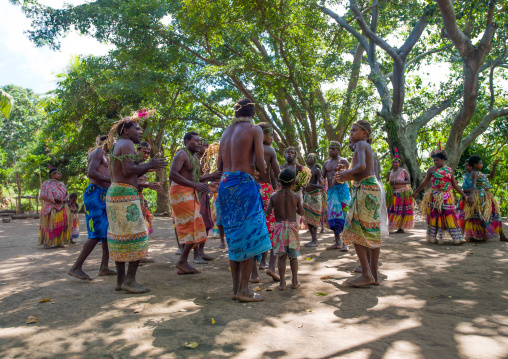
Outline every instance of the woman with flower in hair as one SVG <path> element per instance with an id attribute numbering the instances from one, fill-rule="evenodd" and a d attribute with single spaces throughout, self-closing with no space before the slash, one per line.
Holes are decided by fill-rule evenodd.
<path id="1" fill-rule="evenodd" d="M 470 195 L 464 207 L 464 222 L 463 226 L 464 234 L 466 240 L 484 241 L 499 236 L 500 234 L 502 241 L 504 236 L 501 219 L 499 204 L 490 192 L 491 186 L 488 178 L 494 178 L 499 160 L 496 160 L 491 174 L 487 175 L 481 172 L 483 165 L 481 157 L 477 155 L 473 155 L 469 158 L 468 163 L 472 170 L 470 175 L 471 183 Z"/>
<path id="2" fill-rule="evenodd" d="M 71 238 L 71 233 L 73 217 L 68 206 L 69 195 L 66 186 L 61 180 L 61 174 L 58 168 L 50 168 L 49 173 L 49 179 L 42 184 L 40 192 L 40 197 L 43 202 L 42 207 L 42 212 L 40 220 L 39 239 L 39 245 L 43 245 L 46 248 L 63 247 L 63 244 L 69 242 Z"/>
<path id="3" fill-rule="evenodd" d="M 450 242 L 456 245 L 465 243 L 459 224 L 455 206 L 455 199 L 451 189 L 454 189 L 461 195 L 466 198 L 467 196 L 458 184 L 450 167 L 443 165 L 448 158 L 444 150 L 439 149 L 431 152 L 431 156 L 435 165 L 427 170 L 427 174 L 425 179 L 415 192 L 413 198 L 430 183 L 432 186 L 424 195 L 420 208 L 421 212 L 426 215 L 427 223 L 427 241 L 431 243 L 445 244 Z"/>
<path id="4" fill-rule="evenodd" d="M 388 210 L 389 229 L 398 231 L 395 233 L 404 233 L 404 229 L 410 229 L 414 227 L 413 216 L 413 202 L 411 185 L 410 174 L 402 167 L 397 154 L 392 163 L 392 169 L 387 174 L 386 179 L 392 188 L 393 195 L 391 203 Z"/>

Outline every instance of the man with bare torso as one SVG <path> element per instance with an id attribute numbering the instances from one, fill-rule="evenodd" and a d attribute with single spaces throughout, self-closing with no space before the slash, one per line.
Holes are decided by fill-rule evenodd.
<path id="1" fill-rule="evenodd" d="M 261 186 L 261 195 L 263 199 L 265 213 L 270 198 L 274 191 L 273 182 L 273 178 L 278 178 L 280 171 L 279 165 L 277 159 L 277 154 L 272 146 L 273 138 L 273 127 L 267 123 L 263 122 L 256 125 L 258 125 L 263 130 L 263 142 L 264 156 L 266 167 L 263 174 L 257 172 L 256 181 Z M 263 253 L 259 268 L 262 269 L 266 269 L 266 274 L 270 276 L 274 281 L 278 281 L 280 277 L 276 274 L 275 267 L 275 262 L 276 256 L 271 249 L 269 264 L 266 264 L 266 258 L 267 252 Z M 272 210 L 271 214 L 266 214 L 266 223 L 270 235 L 270 239 L 273 240 L 274 227 L 275 223 L 275 218 Z M 253 268 L 250 281 L 254 283 L 260 282 L 257 271 L 256 265 L 257 261 L 254 261 Z"/>
<path id="2" fill-rule="evenodd" d="M 359 120 L 352 125 L 350 139 L 355 145 L 355 149 L 351 169 L 340 171 L 337 175 L 337 181 L 345 181 L 354 180 L 353 189 L 353 194 L 344 229 L 343 239 L 346 244 L 353 244 L 361 264 L 362 275 L 356 279 L 346 281 L 350 286 L 359 287 L 372 284 L 379 285 L 378 272 L 378 264 L 381 242 L 381 215 L 380 211 L 382 198 L 381 189 L 376 177 L 375 158 L 372 148 L 371 126 L 367 121 Z"/>
<path id="3" fill-rule="evenodd" d="M 334 233 L 335 243 L 326 249 L 339 249 L 342 251 L 347 251 L 348 249 L 346 245 L 341 241 L 340 235 L 343 229 L 345 222 L 348 205 L 351 197 L 347 183 L 340 183 L 336 181 L 336 171 L 339 169 L 345 169 L 349 167 L 349 162 L 344 158 L 339 155 L 340 151 L 340 144 L 335 141 L 331 141 L 329 147 L 329 151 L 330 159 L 324 162 L 322 174 L 327 181 L 328 185 L 327 200 L 327 214 L 329 227 Z"/>
<path id="4" fill-rule="evenodd" d="M 148 247 L 148 232 L 142 211 L 138 189 L 139 189 L 138 177 L 142 176 L 150 169 L 156 170 L 167 166 L 165 159 L 154 157 L 144 164 L 142 156 L 136 150 L 135 144 L 140 144 L 142 136 L 142 131 L 137 121 L 140 117 L 135 116 L 121 120 L 112 127 L 110 134 L 112 136 L 116 132 L 119 137 L 110 154 L 112 172 L 112 183 L 108 190 L 106 198 L 107 213 L 109 222 L 108 235 L 108 245 L 110 256 L 116 263 L 117 275 L 117 283 L 115 290 L 124 290 L 131 293 L 147 293 L 149 289 L 136 282 L 136 274 L 141 259 L 147 257 Z M 125 262 L 129 262 L 127 274 L 125 270 Z"/>
<path id="5" fill-rule="evenodd" d="M 172 182 L 170 190 L 170 200 L 173 212 L 177 235 L 180 243 L 184 245 L 181 256 L 176 265 L 178 274 L 196 274 L 201 272 L 188 264 L 188 256 L 192 248 L 196 248 L 196 254 L 199 253 L 195 258 L 200 258 L 204 260 L 208 257 L 202 252 L 207 238 L 206 228 L 200 212 L 201 208 L 198 193 L 212 193 L 207 182 L 221 176 L 220 172 L 209 174 L 201 175 L 201 168 L 197 154 L 201 147 L 201 140 L 197 132 L 190 132 L 184 135 L 184 141 L 185 147 L 177 152 L 172 163 L 169 177 Z"/>
<path id="6" fill-rule="evenodd" d="M 83 264 L 98 243 L 102 241 L 102 248 L 103 252 L 100 269 L 98 275 L 101 276 L 118 274 L 113 270 L 109 269 L 109 255 L 107 239 L 108 218 L 107 218 L 105 198 L 107 190 L 110 186 L 111 182 L 109 170 L 109 162 L 106 154 L 109 152 L 108 144 L 103 144 L 109 135 L 105 134 L 97 137 L 96 142 L 96 146 L 90 150 L 88 157 L 88 169 L 87 174 L 90 180 L 90 183 L 85 190 L 83 200 L 84 200 L 88 239 L 76 261 L 69 271 L 68 274 L 79 279 L 88 280 L 93 280 L 82 269 Z"/>
<path id="7" fill-rule="evenodd" d="M 254 103 L 245 98 L 238 101 L 235 105 L 235 118 L 230 126 L 226 129 L 221 138 L 218 165 L 219 170 L 223 170 L 223 175 L 219 187 L 219 193 L 217 199 L 218 215 L 221 219 L 228 245 L 228 249 L 233 282 L 233 299 L 247 302 L 265 300 L 258 294 L 253 292 L 248 286 L 254 260 L 258 256 L 272 248 L 263 208 L 264 208 L 259 185 L 254 178 L 254 171 L 258 170 L 261 176 L 265 175 L 266 164 L 264 159 L 263 134 L 261 127 L 253 125 L 253 117 L 255 113 Z"/>

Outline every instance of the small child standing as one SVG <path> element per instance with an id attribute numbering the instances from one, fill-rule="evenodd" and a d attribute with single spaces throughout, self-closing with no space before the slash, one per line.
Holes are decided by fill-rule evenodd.
<path id="1" fill-rule="evenodd" d="M 72 240 L 79 238 L 79 217 L 78 213 L 79 209 L 79 205 L 77 202 L 78 195 L 75 192 L 70 194 L 69 199 L 70 203 L 69 204 L 69 208 L 72 214 L 73 218 L 73 223 L 71 233 L 71 239 L 70 243 L 76 243 Z"/>
<path id="2" fill-rule="evenodd" d="M 292 288 L 295 289 L 300 286 L 298 279 L 298 258 L 300 254 L 299 226 L 296 220 L 296 214 L 303 216 L 304 212 L 300 196 L 291 190 L 295 183 L 296 174 L 294 170 L 290 168 L 286 168 L 280 172 L 279 179 L 282 188 L 271 195 L 267 208 L 265 213 L 272 213 L 274 210 L 275 219 L 275 223 L 273 239 L 273 248 L 274 252 L 278 257 L 278 268 L 280 279 L 279 290 L 286 290 L 285 272 L 286 268 L 286 260 L 289 255 L 292 275 Z"/>

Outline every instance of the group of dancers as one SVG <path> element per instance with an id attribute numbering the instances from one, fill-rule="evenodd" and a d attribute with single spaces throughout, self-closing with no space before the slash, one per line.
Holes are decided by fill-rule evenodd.
<path id="1" fill-rule="evenodd" d="M 348 251 L 348 245 L 354 245 L 360 264 L 361 276 L 345 282 L 352 287 L 379 285 L 378 262 L 382 239 L 388 228 L 399 233 L 414 227 L 414 198 L 431 182 L 431 187 L 425 194 L 420 208 L 427 221 L 427 238 L 428 242 L 461 244 L 466 240 L 485 240 L 499 235 L 503 238 L 499 206 L 490 192 L 489 178 L 494 177 L 497 161 L 490 175 L 481 174 L 482 162 L 478 156 L 470 156 L 463 188 L 458 185 L 451 169 L 445 165 L 446 153 L 440 149 L 431 153 L 434 163 L 421 185 L 413 194 L 409 173 L 402 168 L 397 153 L 385 178 L 393 192 L 387 210 L 380 175 L 379 161 L 371 146 L 373 140 L 371 126 L 367 121 L 359 120 L 352 125 L 349 138 L 350 149 L 354 152 L 351 163 L 340 156 L 340 144 L 332 141 L 329 146 L 329 159 L 320 167 L 317 154 L 311 153 L 306 158 L 306 168 L 296 162 L 297 150 L 291 147 L 285 150 L 286 163 L 279 167 L 273 146 L 273 128 L 267 123 L 254 124 L 255 105 L 248 99 L 241 99 L 235 105 L 235 117 L 224 133 L 214 153 L 195 131 L 184 135 L 184 147 L 176 153 L 170 168 L 170 200 L 175 228 L 180 247 L 180 257 L 176 264 L 177 274 L 196 274 L 200 272 L 189 264 L 188 256 L 194 248 L 194 262 L 203 263 L 212 259 L 203 251 L 210 230 L 215 226 L 227 244 L 233 283 L 233 299 L 240 301 L 260 301 L 264 299 L 249 288 L 249 282 L 259 282 L 257 261 L 272 279 L 280 283 L 278 289 L 286 290 L 285 268 L 288 257 L 292 274 L 291 288 L 299 288 L 298 271 L 300 216 L 309 230 L 312 240 L 304 246 L 313 247 L 319 245 L 317 234 L 325 206 L 328 226 L 334 232 L 334 244 L 327 248 Z M 154 261 L 148 258 L 148 235 L 153 231 L 151 223 L 152 218 L 142 194 L 144 187 L 161 191 L 161 184 L 146 182 L 144 176 L 147 172 L 165 168 L 168 164 L 165 159 L 154 156 L 149 161 L 150 145 L 143 141 L 139 122 L 154 112 L 143 110 L 114 124 L 109 133 L 98 137 L 95 147 L 88 154 L 88 175 L 90 182 L 83 195 L 88 238 L 78 258 L 68 273 L 79 279 L 92 280 L 81 267 L 98 242 L 102 243 L 103 253 L 99 275 L 118 275 L 115 289 L 136 293 L 144 293 L 150 290 L 136 281 L 136 272 L 141 261 Z M 41 217 L 40 244 L 60 245 L 73 216 L 67 204 L 68 198 L 58 170 L 52 170 L 40 193 L 50 217 Z M 464 198 L 456 208 L 452 189 Z M 109 258 L 115 261 L 116 271 L 108 268 Z M 278 258 L 278 272 L 274 267 Z"/>

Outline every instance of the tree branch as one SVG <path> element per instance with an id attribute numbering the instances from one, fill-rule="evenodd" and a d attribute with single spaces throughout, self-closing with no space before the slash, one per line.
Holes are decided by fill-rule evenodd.
<path id="1" fill-rule="evenodd" d="M 494 120 L 500 117 L 508 116 L 508 108 L 502 108 L 495 110 L 491 110 L 482 120 L 475 129 L 474 129 L 466 136 L 461 140 L 460 147 L 462 152 L 480 135 L 485 131 Z"/>
<path id="2" fill-rule="evenodd" d="M 452 2 L 451 0 L 437 0 L 442 15 L 443 21 L 447 36 L 451 39 L 458 51 L 463 57 L 467 57 L 467 55 L 475 50 L 475 48 L 472 44 L 470 39 L 460 30 L 457 24 Z"/>
<path id="3" fill-rule="evenodd" d="M 489 77 L 489 85 L 490 97 L 489 110 L 491 110 L 494 108 L 495 96 L 493 75 L 494 75 L 495 66 L 493 66 L 492 68 L 491 66 Z"/>
<path id="4" fill-rule="evenodd" d="M 428 16 L 425 12 L 420 18 L 418 22 L 413 29 L 411 33 L 402 46 L 399 51 L 401 57 L 405 60 L 408 55 L 420 38 L 424 30 L 427 25 L 427 20 Z"/>
<path id="5" fill-rule="evenodd" d="M 422 128 L 435 117 L 450 107 L 452 103 L 451 99 L 447 99 L 436 105 L 432 106 L 426 110 L 418 117 L 410 123 L 408 125 L 409 132 L 414 133 L 418 132 Z"/>

